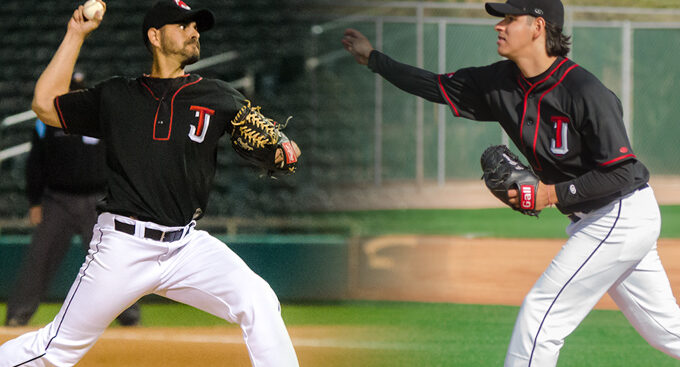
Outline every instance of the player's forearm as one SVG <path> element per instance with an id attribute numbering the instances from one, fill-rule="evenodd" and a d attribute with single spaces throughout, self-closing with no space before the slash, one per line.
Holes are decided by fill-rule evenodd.
<path id="1" fill-rule="evenodd" d="M 559 183 L 555 185 L 555 191 L 559 200 L 560 207 L 573 208 L 571 211 L 583 211 L 579 208 L 595 200 L 619 196 L 628 192 L 632 191 L 637 181 L 647 181 L 642 178 L 636 178 L 634 172 L 633 166 L 635 161 L 632 160 L 608 169 L 598 169 L 592 170 L 585 174 L 570 181 Z"/>
<path id="2" fill-rule="evenodd" d="M 421 97 L 436 103 L 445 103 L 440 93 L 437 81 L 437 75 L 429 71 L 398 62 L 379 52 L 374 50 L 369 57 L 368 67 L 373 71 L 380 74 L 384 78 L 397 87 L 407 92 Z"/>
<path id="3" fill-rule="evenodd" d="M 54 105 L 54 100 L 57 96 L 68 93 L 72 73 L 82 45 L 84 41 L 84 37 L 70 32 L 67 32 L 61 44 L 50 62 L 37 81 L 32 102 L 32 108 L 40 120 L 49 125 L 57 127 L 61 127 L 56 109 Z"/>

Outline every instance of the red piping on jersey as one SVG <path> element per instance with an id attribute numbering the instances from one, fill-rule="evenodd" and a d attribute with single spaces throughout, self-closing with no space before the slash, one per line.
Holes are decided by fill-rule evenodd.
<path id="1" fill-rule="evenodd" d="M 598 164 L 601 166 L 606 166 L 619 161 L 626 158 L 633 157 L 634 157 L 635 159 L 636 155 L 631 153 L 632 154 L 629 154 L 615 158 L 609 161 L 602 163 Z"/>
<path id="2" fill-rule="evenodd" d="M 149 91 L 151 95 L 154 99 L 159 100 L 159 98 L 155 96 L 155 95 L 151 89 L 142 81 L 139 82 Z"/>
<path id="3" fill-rule="evenodd" d="M 561 83 L 568 74 L 571 71 L 579 65 L 575 64 L 568 68 L 558 82 L 543 93 L 539 99 L 538 103 L 537 112 L 537 118 L 535 130 L 535 134 L 533 144 L 533 151 L 534 157 L 536 161 L 537 169 L 540 170 L 542 169 L 540 163 L 536 154 L 536 148 L 540 122 L 540 112 L 541 102 L 544 97 Z"/>
<path id="4" fill-rule="evenodd" d="M 530 87 L 534 85 L 534 84 L 529 81 L 529 79 L 528 81 L 524 75 L 520 73 L 520 75 L 521 79 L 525 81 Z"/>
<path id="5" fill-rule="evenodd" d="M 521 81 L 521 77 L 520 79 L 521 73 L 520 76 L 518 76 L 517 80 L 518 84 L 522 89 L 525 94 L 527 91 L 525 87 L 523 85 Z M 532 84 L 530 83 L 529 83 L 530 85 Z M 522 78 L 523 80 L 523 77 Z"/>
<path id="6" fill-rule="evenodd" d="M 153 98 L 154 98 L 157 100 L 159 100 L 159 98 L 155 96 L 155 95 L 151 89 L 147 84 L 140 80 L 140 83 L 149 91 Z M 181 77 L 187 77 L 191 74 L 185 74 Z M 152 78 L 150 75 L 146 74 L 143 75 L 150 78 Z"/>
<path id="7" fill-rule="evenodd" d="M 62 125 L 62 129 L 67 132 L 68 132 L 68 129 L 63 116 L 61 109 L 59 105 L 59 96 L 55 97 L 55 104 L 60 120 L 60 124 Z"/>
<path id="8" fill-rule="evenodd" d="M 520 135 L 519 137 L 522 142 L 523 148 L 526 148 L 525 144 L 523 140 L 523 126 L 526 115 L 527 103 L 528 96 L 535 87 L 549 79 L 568 59 L 565 58 L 560 64 L 556 67 L 543 79 L 539 81 L 534 84 L 528 83 L 532 85 L 525 94 L 524 99 L 523 114 L 520 126 Z M 541 116 L 537 116 L 539 120 Z M 539 169 L 540 171 L 540 164 Z"/>
<path id="9" fill-rule="evenodd" d="M 154 140 L 158 140 L 165 141 L 169 140 L 171 134 L 172 126 L 174 111 L 174 100 L 177 94 L 184 88 L 190 85 L 196 84 L 202 80 L 202 76 L 199 79 L 193 82 L 185 84 L 179 88 L 173 95 L 171 99 L 171 113 L 170 120 L 169 124 L 170 124 L 168 133 L 167 137 L 163 138 L 156 138 L 155 132 L 157 119 L 158 111 L 160 107 L 160 102 L 159 104 L 154 121 L 153 138 Z"/>
<path id="10" fill-rule="evenodd" d="M 438 82 L 440 89 L 442 93 L 453 110 L 455 115 L 459 118 L 460 115 L 457 109 L 453 103 L 450 99 L 443 87 L 443 85 L 441 81 L 441 74 L 439 74 L 438 77 Z M 451 76 L 455 73 L 451 73 L 450 76 Z"/>

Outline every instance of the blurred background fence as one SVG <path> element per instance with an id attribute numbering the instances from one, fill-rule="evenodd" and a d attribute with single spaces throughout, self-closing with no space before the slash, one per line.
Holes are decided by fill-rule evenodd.
<path id="1" fill-rule="evenodd" d="M 318 118 L 340 124 L 337 142 L 348 153 L 342 156 L 344 170 L 336 169 L 332 173 L 337 181 L 351 183 L 370 182 L 378 186 L 392 182 L 436 182 L 442 186 L 449 180 L 478 178 L 480 153 L 491 144 L 508 143 L 508 139 L 496 123 L 471 123 L 463 119 L 454 119 L 447 106 L 434 104 L 409 95 L 357 65 L 338 50 L 337 40 L 345 26 L 357 28 L 369 37 L 375 47 L 399 61 L 441 73 L 454 71 L 462 67 L 484 65 L 500 60 L 496 52 L 494 24 L 499 20 L 487 16 L 481 3 L 390 2 L 392 3 L 346 3 L 342 8 L 348 15 L 318 28 L 318 50 L 325 63 L 317 71 L 318 79 L 324 79 Z M 680 76 L 676 63 L 680 53 L 680 10 L 568 6 L 566 10 L 566 33 L 573 35 L 573 47 L 570 57 L 601 79 L 605 85 L 617 94 L 623 103 L 625 123 L 637 154 L 655 175 L 673 175 L 680 172 L 678 136 L 680 129 L 674 118 L 680 112 L 675 87 Z"/>
<path id="2" fill-rule="evenodd" d="M 394 182 L 417 186 L 428 182 L 443 185 L 452 180 L 479 179 L 478 159 L 485 146 L 508 142 L 496 123 L 475 123 L 453 118 L 447 108 L 407 95 L 355 63 L 339 44 L 345 27 L 354 27 L 365 33 L 377 47 L 397 60 L 441 73 L 468 66 L 488 64 L 499 60 L 495 45 L 494 19 L 485 14 L 482 3 L 400 2 L 330 3 L 268 0 L 238 1 L 203 0 L 190 2 L 193 7 L 209 7 L 217 14 L 217 27 L 201 36 L 203 64 L 193 66 L 195 73 L 228 81 L 261 106 L 265 115 L 280 119 L 294 115 L 287 133 L 301 145 L 303 153 L 298 174 L 278 180 L 263 179 L 229 149 L 225 138 L 218 158 L 219 166 L 207 216 L 217 218 L 276 216 L 334 208 L 329 198 L 337 188 L 359 185 L 381 186 Z M 680 72 L 675 63 L 680 57 L 680 9 L 647 9 L 567 6 L 567 34 L 573 34 L 572 58 L 597 76 L 622 99 L 626 124 L 636 152 L 655 175 L 673 175 L 680 171 L 678 138 L 680 129 L 674 118 L 680 114 L 675 91 Z M 28 204 L 24 196 L 24 164 L 34 120 L 28 111 L 35 82 L 61 41 L 69 17 L 79 1 L 6 1 L 0 19 L 0 121 L 0 216 L 4 224 L 23 223 Z M 154 1 L 109 1 L 105 22 L 86 42 L 77 65 L 93 84 L 114 75 L 137 76 L 149 70 L 150 60 L 141 40 L 140 27 L 143 13 Z"/>

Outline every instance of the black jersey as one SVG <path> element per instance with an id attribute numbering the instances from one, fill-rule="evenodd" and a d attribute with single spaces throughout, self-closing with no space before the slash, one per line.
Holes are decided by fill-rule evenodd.
<path id="1" fill-rule="evenodd" d="M 202 78 L 195 74 L 173 79 L 161 79 L 144 76 L 134 79 L 115 77 L 86 90 L 69 93 L 56 98 L 55 103 L 63 129 L 68 133 L 85 135 L 101 138 L 105 142 L 108 173 L 108 190 L 105 202 L 99 210 L 130 216 L 168 226 L 182 226 L 200 217 L 205 210 L 216 168 L 218 142 L 221 136 L 231 132 L 229 122 L 243 105 L 245 98 L 237 91 L 222 81 Z"/>
<path id="2" fill-rule="evenodd" d="M 481 67 L 465 68 L 452 73 L 437 75 L 397 63 L 375 50 L 370 56 L 369 67 L 402 89 L 435 102 L 448 104 L 455 115 L 479 121 L 497 121 L 527 159 L 540 179 L 547 184 L 555 184 L 560 203 L 558 207 L 564 212 L 592 210 L 647 183 L 649 173 L 642 163 L 637 160 L 628 140 L 623 122 L 621 102 L 593 75 L 567 58 L 558 57 L 548 70 L 533 78 L 526 79 L 514 62 L 507 60 Z M 625 179 L 617 182 L 613 176 L 606 177 L 608 171 L 615 168 L 624 173 Z"/>

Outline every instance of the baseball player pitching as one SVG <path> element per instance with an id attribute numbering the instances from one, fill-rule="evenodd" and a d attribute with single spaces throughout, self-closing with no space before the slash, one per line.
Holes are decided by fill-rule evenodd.
<path id="1" fill-rule="evenodd" d="M 193 306 L 241 326 L 252 366 L 298 366 L 296 354 L 280 314 L 280 305 L 272 289 L 223 243 L 205 232 L 193 228 L 205 209 L 216 167 L 217 144 L 222 135 L 230 134 L 235 148 L 243 155 L 252 154 L 254 160 L 272 171 L 293 172 L 300 150 L 238 92 L 224 82 L 184 73 L 184 67 L 198 60 L 200 55 L 200 33 L 209 30 L 216 22 L 210 10 L 193 10 L 182 0 L 161 0 L 146 13 L 142 29 L 143 39 L 154 59 L 150 74 L 133 79 L 115 77 L 86 90 L 68 93 L 70 78 L 84 39 L 101 24 L 106 9 L 104 2 L 98 0 L 103 8 L 87 21 L 82 6 L 74 11 L 62 43 L 36 84 L 33 108 L 42 121 L 71 133 L 103 139 L 107 153 L 108 192 L 94 229 L 89 251 L 60 311 L 53 321 L 43 328 L 9 341 L 0 347 L 0 366 L 73 366 L 81 359 L 116 316 L 144 295 L 153 293 Z"/>
<path id="2" fill-rule="evenodd" d="M 353 29 L 347 29 L 341 42 L 356 60 L 401 89 L 436 103 L 448 104 L 454 115 L 481 121 L 498 121 L 531 166 L 540 180 L 529 207 L 536 211 L 553 204 L 572 220 L 567 228 L 568 240 L 526 297 L 518 315 L 505 360 L 505 366 L 555 366 L 564 340 L 580 323 L 603 295 L 608 292 L 637 331 L 654 347 L 675 358 L 680 358 L 680 312 L 657 252 L 656 244 L 660 229 L 659 209 L 652 189 L 648 184 L 649 172 L 633 152 L 622 123 L 622 108 L 618 98 L 590 73 L 566 57 L 570 47 L 570 37 L 563 35 L 564 9 L 560 0 L 509 0 L 504 3 L 486 3 L 486 10 L 490 15 L 502 18 L 496 25 L 498 54 L 507 59 L 487 66 L 466 68 L 450 73 L 439 75 L 397 62 L 373 48 L 365 36 Z M 518 197 L 518 190 L 512 189 L 507 192 L 510 206 L 524 208 L 525 196 Z"/>

